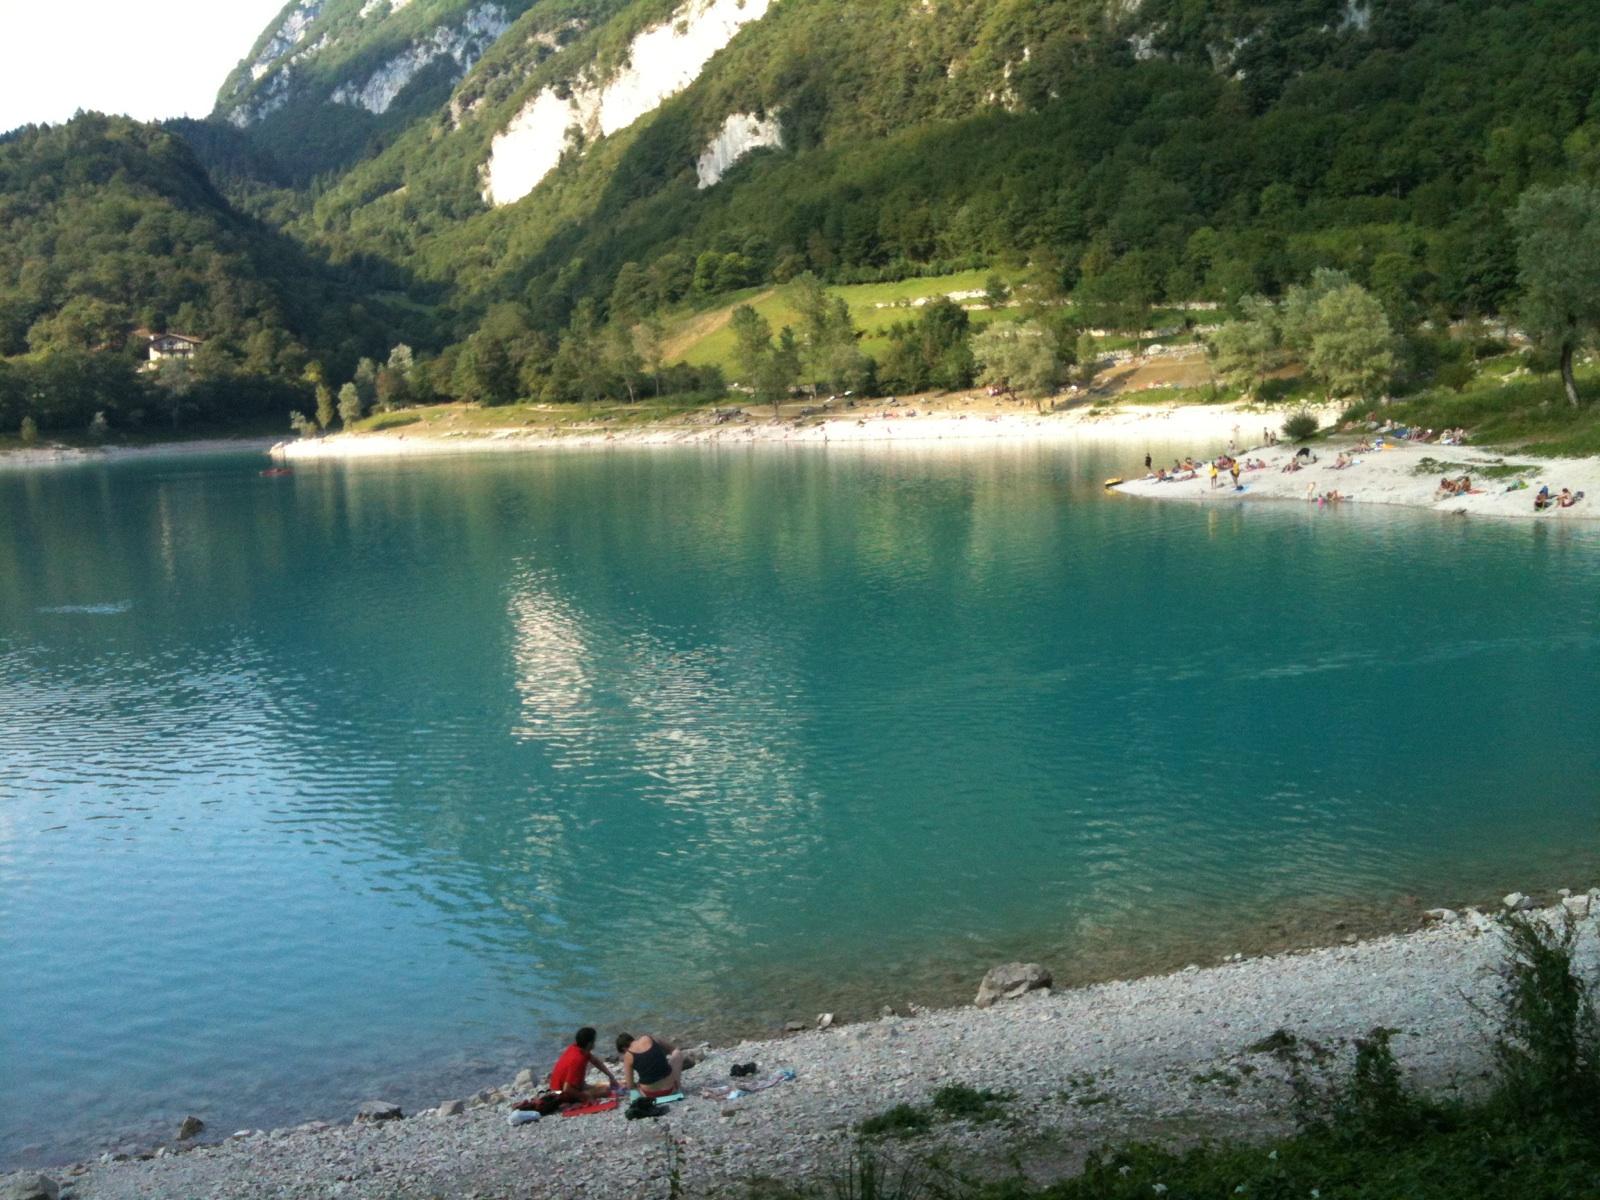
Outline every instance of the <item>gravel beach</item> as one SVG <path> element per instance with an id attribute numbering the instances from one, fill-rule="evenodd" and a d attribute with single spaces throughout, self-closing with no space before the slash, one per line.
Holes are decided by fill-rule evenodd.
<path id="1" fill-rule="evenodd" d="M 1395 1029 L 1394 1050 L 1412 1082 L 1435 1091 L 1470 1090 L 1487 1069 L 1504 946 L 1489 916 L 1435 911 L 1425 929 L 1351 944 L 1066 991 L 1040 990 L 984 1008 L 966 1007 L 815 1030 L 714 1049 L 684 1078 L 688 1098 L 657 1119 L 626 1121 L 621 1111 L 509 1127 L 505 1097 L 467 1099 L 456 1116 L 427 1112 L 392 1121 L 249 1134 L 179 1152 L 175 1144 L 153 1157 L 85 1164 L 48 1173 L 76 1200 L 130 1200 L 135 1197 L 358 1197 L 665 1196 L 674 1160 L 686 1195 L 742 1195 L 759 1179 L 796 1183 L 822 1178 L 841 1168 L 856 1143 L 858 1123 L 899 1103 L 924 1104 L 938 1087 L 952 1082 L 1015 1093 L 999 1123 L 939 1123 L 925 1137 L 889 1143 L 891 1154 L 910 1158 L 938 1144 L 957 1165 L 1044 1180 L 1069 1173 L 1097 1146 L 1135 1139 L 1184 1144 L 1210 1136 L 1266 1136 L 1289 1128 L 1289 1070 L 1280 1056 L 1255 1045 L 1282 1029 L 1319 1054 L 1335 1076 L 1348 1067 L 1351 1040 L 1381 1025 Z M 729 1066 L 754 1061 L 760 1081 L 787 1067 L 796 1079 L 731 1101 L 701 1094 L 729 1082 Z M 1599 890 L 1561 902 L 1584 919 L 1580 959 L 1592 971 L 1597 951 L 1588 907 Z M 511 1096 L 536 1090 L 525 1083 L 504 1089 Z M 549 1064 L 529 1064 L 539 1083 Z"/>

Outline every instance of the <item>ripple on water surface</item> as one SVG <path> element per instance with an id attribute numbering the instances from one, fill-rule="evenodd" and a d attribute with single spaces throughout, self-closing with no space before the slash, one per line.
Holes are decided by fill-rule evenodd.
<path id="1" fill-rule="evenodd" d="M 1442 523 L 1431 514 L 1134 503 L 1097 487 L 1119 464 L 1086 451 L 985 449 L 983 453 L 602 455 L 299 470 L 291 488 L 259 488 L 253 460 L 168 472 L 134 464 L 0 481 L 0 696 L 0 954 L 14 983 L 0 999 L 0 1161 L 68 1156 L 123 1134 L 152 1135 L 196 1110 L 217 1130 L 340 1114 L 376 1092 L 414 1104 L 552 1054 L 577 1022 L 704 1032 L 754 1029 L 819 1010 L 962 998 L 991 959 L 1045 957 L 1065 980 L 1171 965 L 1368 918 L 1407 894 L 1448 901 L 1503 886 L 1571 882 L 1595 861 L 1597 538 L 1584 531 Z"/>

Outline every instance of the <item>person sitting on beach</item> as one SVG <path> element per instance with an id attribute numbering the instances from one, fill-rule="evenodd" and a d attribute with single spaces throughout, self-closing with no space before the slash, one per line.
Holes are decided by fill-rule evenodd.
<path id="1" fill-rule="evenodd" d="M 1536 511 L 1540 511 L 1552 506 L 1554 501 L 1549 489 L 1548 485 L 1543 485 L 1535 496 L 1534 505 Z"/>
<path id="2" fill-rule="evenodd" d="M 1566 508 L 1572 507 L 1576 503 L 1576 498 L 1569 488 L 1564 487 L 1561 491 L 1557 502 L 1559 507 Z"/>
<path id="3" fill-rule="evenodd" d="M 680 1089 L 683 1066 L 683 1054 L 681 1050 L 647 1034 L 636 1038 L 627 1032 L 617 1035 L 616 1046 L 622 1056 L 624 1086 L 630 1090 L 636 1086 L 641 1095 L 647 1098 L 656 1098 L 673 1094 Z"/>
<path id="4" fill-rule="evenodd" d="M 573 1041 L 560 1056 L 551 1073 L 549 1080 L 549 1091 L 559 1094 L 562 1104 L 585 1104 L 604 1099 L 612 1089 L 620 1086 L 616 1077 L 607 1065 L 593 1053 L 597 1030 L 591 1027 L 582 1027 L 575 1033 Z M 610 1082 L 606 1084 L 587 1084 L 587 1070 L 592 1066 L 602 1072 Z"/>
<path id="5" fill-rule="evenodd" d="M 1292 473 L 1300 471 L 1302 469 L 1300 461 L 1298 457 L 1291 457 L 1283 468 L 1281 473 Z"/>
<path id="6" fill-rule="evenodd" d="M 1457 491 L 1457 486 L 1455 482 L 1447 477 L 1441 477 L 1438 489 L 1439 493 L 1454 495 Z"/>
<path id="7" fill-rule="evenodd" d="M 1350 465 L 1350 461 L 1347 455 L 1341 451 L 1337 456 L 1332 468 L 1336 470 L 1341 470 Z"/>

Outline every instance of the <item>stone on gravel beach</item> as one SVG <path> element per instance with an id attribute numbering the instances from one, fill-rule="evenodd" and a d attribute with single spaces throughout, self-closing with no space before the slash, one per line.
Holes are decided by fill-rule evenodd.
<path id="1" fill-rule="evenodd" d="M 205 1128 L 204 1122 L 196 1116 L 190 1114 L 181 1122 L 177 1135 L 178 1141 L 187 1141 L 199 1135 Z"/>
<path id="2" fill-rule="evenodd" d="M 58 1200 L 60 1190 L 55 1181 L 46 1176 L 32 1173 L 24 1173 L 8 1177 L 0 1182 L 0 1200 Z"/>
<path id="3" fill-rule="evenodd" d="M 1039 964 L 1015 962 L 992 967 L 983 978 L 974 1002 L 977 1007 L 986 1008 L 1001 999 L 1014 999 L 1029 991 L 1051 987 L 1053 980 L 1051 974 Z"/>
<path id="4" fill-rule="evenodd" d="M 368 1101 L 360 1106 L 354 1119 L 355 1123 L 377 1123 L 398 1120 L 404 1117 L 400 1105 L 379 1101 Z"/>

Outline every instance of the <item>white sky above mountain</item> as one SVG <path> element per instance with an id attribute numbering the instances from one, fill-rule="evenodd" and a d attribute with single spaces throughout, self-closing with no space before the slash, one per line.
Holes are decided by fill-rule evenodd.
<path id="1" fill-rule="evenodd" d="M 169 0 L 155 7 L 129 6 L 125 0 L 61 0 L 14 3 L 0 0 L 0 132 L 26 123 L 59 123 L 81 109 L 127 114 L 146 120 L 209 114 L 222 81 L 281 8 L 285 0 Z"/>

